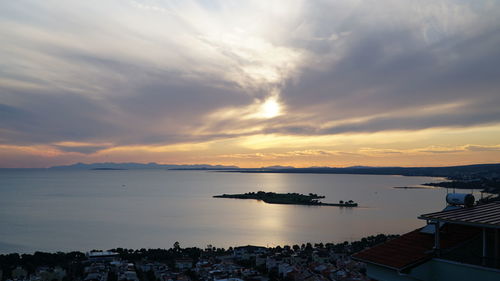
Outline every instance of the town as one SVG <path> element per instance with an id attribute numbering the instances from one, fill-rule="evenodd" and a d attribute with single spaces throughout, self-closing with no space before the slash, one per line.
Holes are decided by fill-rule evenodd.
<path id="1" fill-rule="evenodd" d="M 264 247 L 248 245 L 225 249 L 209 245 L 204 249 L 194 247 L 184 248 L 177 242 L 169 249 L 142 249 L 136 250 L 119 248 L 105 251 L 59 253 L 10 254 L 0 255 L 0 281 L 63 281 L 70 280 L 93 281 L 152 281 L 187 280 L 226 281 L 305 280 L 315 281 L 328 280 L 367 280 L 365 264 L 351 259 L 352 254 L 386 241 L 397 236 L 380 234 L 376 236 L 370 236 L 354 242 L 305 244 L 289 246 Z"/>

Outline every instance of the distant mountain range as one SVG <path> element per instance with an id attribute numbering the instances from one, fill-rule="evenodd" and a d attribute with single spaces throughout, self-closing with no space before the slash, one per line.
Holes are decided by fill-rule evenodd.
<path id="1" fill-rule="evenodd" d="M 357 166 L 342 168 L 322 167 L 297 168 L 290 166 L 273 166 L 258 168 L 240 168 L 236 166 L 214 165 L 203 164 L 189 165 L 160 164 L 154 163 L 149 163 L 145 164 L 139 163 L 117 163 L 110 162 L 106 163 L 94 163 L 90 164 L 80 163 L 64 166 L 54 166 L 49 169 L 59 169 L 70 170 L 74 169 L 97 170 L 121 170 L 144 169 L 192 170 L 218 170 L 253 173 L 310 173 L 333 174 L 367 174 L 390 175 L 419 176 L 430 176 L 456 178 L 473 177 L 492 177 L 496 178 L 500 177 L 500 164 L 483 164 L 459 166 L 439 167 L 379 167 Z"/>
<path id="2" fill-rule="evenodd" d="M 141 163 L 120 163 L 107 162 L 103 163 L 93 163 L 89 164 L 81 163 L 76 163 L 71 165 L 61 166 L 54 166 L 49 169 L 70 170 L 122 170 L 145 169 L 164 169 L 187 170 L 225 170 L 240 169 L 236 166 L 212 165 L 205 164 L 187 165 L 161 164 L 153 163 L 149 163 L 145 164 Z"/>

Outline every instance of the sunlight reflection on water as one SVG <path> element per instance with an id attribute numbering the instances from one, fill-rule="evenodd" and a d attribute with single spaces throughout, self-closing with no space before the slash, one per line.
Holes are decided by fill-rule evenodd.
<path id="1" fill-rule="evenodd" d="M 419 214 L 439 210 L 444 207 L 445 189 L 395 189 L 394 186 L 409 186 L 440 180 L 436 178 L 364 175 L 286 174 L 254 174 L 193 171 L 138 170 L 122 171 L 58 171 L 50 170 L 28 171 L 0 171 L 0 252 L 43 250 L 74 250 L 105 249 L 116 247 L 138 248 L 159 247 L 170 247 L 176 240 L 185 246 L 203 246 L 210 244 L 219 247 L 224 247 L 247 244 L 268 245 L 299 244 L 307 242 L 340 242 L 380 233 L 402 233 L 423 225 L 423 221 L 416 219 Z M 276 205 L 253 200 L 224 199 L 212 198 L 214 194 L 241 193 L 259 190 L 281 192 L 315 193 L 326 196 L 323 202 L 337 202 L 341 200 L 354 200 L 360 204 L 360 208 L 346 208 L 319 206 Z"/>

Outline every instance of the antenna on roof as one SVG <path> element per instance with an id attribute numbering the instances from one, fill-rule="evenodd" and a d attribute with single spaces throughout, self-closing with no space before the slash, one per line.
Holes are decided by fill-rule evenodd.
<path id="1" fill-rule="evenodd" d="M 450 194 L 449 190 L 449 186 L 447 186 L 446 189 L 446 196 L 447 198 L 448 194 Z M 444 203 L 445 209 L 448 205 L 448 202 L 447 204 L 446 199 Z"/>
<path id="2" fill-rule="evenodd" d="M 453 206 L 457 206 L 462 205 L 466 207 L 470 207 L 474 205 L 475 199 L 473 195 L 474 194 L 467 194 L 455 193 L 453 194 L 448 194 L 446 197 L 446 201 L 449 205 Z"/>

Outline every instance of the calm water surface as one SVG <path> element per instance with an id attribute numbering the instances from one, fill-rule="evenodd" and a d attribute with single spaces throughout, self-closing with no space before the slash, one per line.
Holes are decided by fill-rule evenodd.
<path id="1" fill-rule="evenodd" d="M 445 189 L 436 188 L 418 189 L 394 189 L 393 186 L 414 186 L 423 183 L 443 180 L 438 178 L 367 175 L 281 174 L 256 174 L 191 171 L 140 170 L 112 171 L 4 170 L 0 170 L 0 252 L 64 251 L 75 250 L 108 249 L 116 247 L 136 248 L 171 247 L 176 240 L 183 246 L 196 246 L 203 247 L 209 244 L 219 247 L 251 244 L 268 245 L 300 244 L 306 242 L 337 242 L 348 241 L 375 234 L 403 233 L 423 225 L 423 221 L 416 219 L 419 214 L 440 210 L 444 207 Z M 215 199 L 212 195 L 227 193 L 241 193 L 258 190 L 281 192 L 316 193 L 327 196 L 324 202 L 334 202 L 352 199 L 360 204 L 360 208 L 344 208 L 321 206 L 272 205 L 253 200 Z"/>

